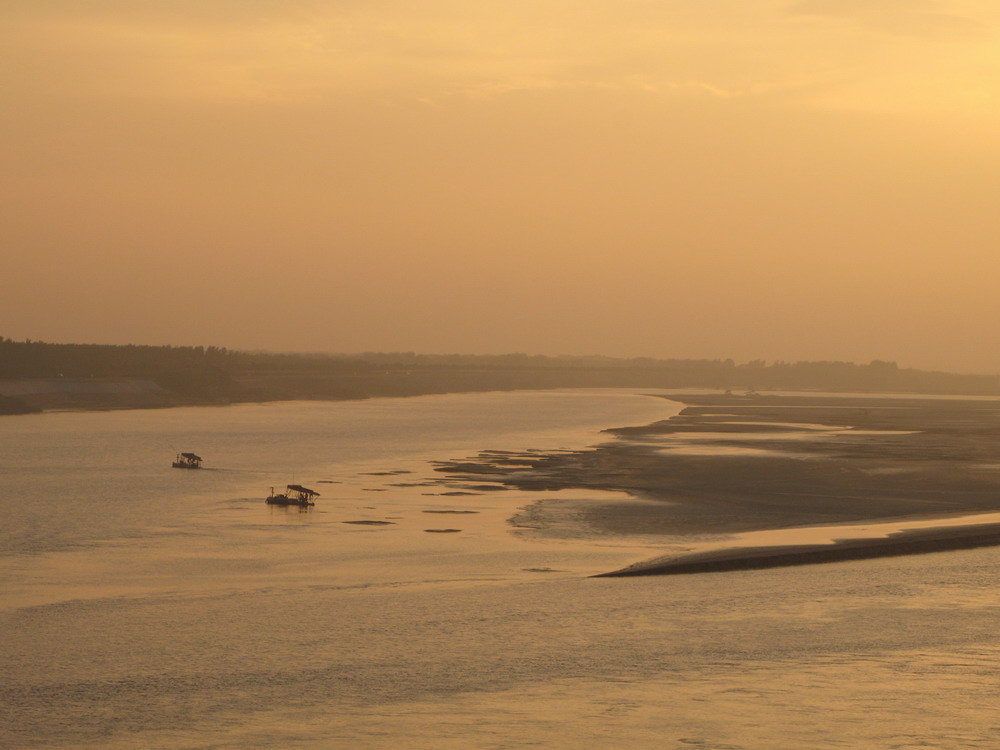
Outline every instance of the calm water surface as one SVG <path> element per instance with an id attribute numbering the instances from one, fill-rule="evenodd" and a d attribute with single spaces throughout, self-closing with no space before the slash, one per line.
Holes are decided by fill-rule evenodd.
<path id="1" fill-rule="evenodd" d="M 0 419 L 0 570 L 4 586 L 0 599 L 0 747 L 214 748 L 281 747 L 338 748 L 609 748 L 998 747 L 1000 728 L 991 711 L 997 688 L 1000 551 L 991 549 L 765 571 L 638 579 L 586 578 L 656 553 L 630 540 L 550 541 L 522 537 L 506 522 L 519 508 L 543 498 L 587 499 L 579 492 L 532 494 L 443 485 L 431 462 L 493 450 L 577 448 L 605 440 L 599 429 L 667 418 L 679 407 L 661 400 L 614 390 L 421 397 L 350 403 L 291 403 L 196 409 L 35 415 Z M 265 506 L 267 490 L 294 481 L 324 493 L 309 512 Z M 168 468 L 174 454 L 187 449 L 206 457 L 206 470 L 191 473 Z"/>

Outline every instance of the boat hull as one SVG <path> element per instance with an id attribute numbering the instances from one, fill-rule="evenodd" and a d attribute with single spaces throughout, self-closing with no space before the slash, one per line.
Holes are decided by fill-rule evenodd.
<path id="1" fill-rule="evenodd" d="M 314 502 L 306 500 L 301 500 L 278 495 L 280 496 L 270 496 L 264 500 L 266 503 L 271 505 L 304 507 L 315 506 Z"/>

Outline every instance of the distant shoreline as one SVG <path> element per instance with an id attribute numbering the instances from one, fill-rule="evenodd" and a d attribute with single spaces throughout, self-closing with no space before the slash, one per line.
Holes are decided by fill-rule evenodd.
<path id="1" fill-rule="evenodd" d="M 876 359 L 864 365 L 847 362 L 736 362 L 731 359 L 620 358 L 596 355 L 583 356 L 419 354 L 412 352 L 343 354 L 246 352 L 222 347 L 79 344 L 56 344 L 0 338 L 0 413 L 23 413 L 49 409 L 117 409 L 302 400 L 344 400 L 454 393 L 575 388 L 696 389 L 746 391 L 804 390 L 836 392 L 971 394 L 1000 397 L 1000 374 L 964 374 L 919 370 Z"/>
<path id="2" fill-rule="evenodd" d="M 332 394 L 314 395 L 279 393 L 269 394 L 261 392 L 229 398 L 188 397 L 165 389 L 149 380 L 113 378 L 87 380 L 47 378 L 43 379 L 18 379 L 0 380 L 0 416 L 60 412 L 89 412 L 210 406 L 225 406 L 253 403 L 259 404 L 286 401 L 323 401 L 334 402 L 367 400 L 373 398 L 398 398 L 449 393 L 484 392 L 503 390 L 526 390 L 493 388 L 473 391 L 445 391 L 428 388 L 410 393 L 386 394 Z"/>
<path id="3" fill-rule="evenodd" d="M 0 380 L 0 415 L 9 415 L 75 411 L 106 411 L 171 408 L 198 406 L 225 406 L 242 403 L 265 403 L 290 399 L 278 396 L 272 398 L 260 394 L 244 399 L 215 399 L 200 397 L 188 397 L 166 389 L 147 379 L 109 378 L 83 380 L 71 379 L 45 378 L 41 379 L 16 379 Z M 321 399 L 333 401 L 365 399 L 365 396 L 325 397 Z"/>

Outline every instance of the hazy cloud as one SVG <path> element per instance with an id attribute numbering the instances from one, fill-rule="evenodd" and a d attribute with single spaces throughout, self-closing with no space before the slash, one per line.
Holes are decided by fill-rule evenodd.
<path id="1" fill-rule="evenodd" d="M 991 33 L 989 24 L 961 13 L 962 5 L 932 0 L 799 0 L 788 7 L 788 13 L 795 15 L 809 15 L 850 20 L 862 27 L 888 34 L 928 37 L 988 37 Z"/>
<path id="2" fill-rule="evenodd" d="M 0 81 L 6 104 L 0 227 L 14 256 L 0 308 L 8 336 L 61 340 L 160 341 L 167 330 L 189 343 L 294 349 L 594 352 L 675 356 L 883 359 L 933 366 L 956 345 L 948 331 L 934 333 L 942 306 L 989 341 L 1000 334 L 991 282 L 1000 274 L 995 203 L 1000 162 L 1000 64 L 993 41 L 972 35 L 935 37 L 903 30 L 943 14 L 994 30 L 1000 9 L 984 2 L 790 3 L 785 0 L 515 0 L 481 3 L 435 0 L 177 2 L 0 0 Z M 310 305 L 276 317 L 261 297 L 292 283 L 312 300 Z M 991 351 L 969 349 L 969 367 L 999 362 Z"/>

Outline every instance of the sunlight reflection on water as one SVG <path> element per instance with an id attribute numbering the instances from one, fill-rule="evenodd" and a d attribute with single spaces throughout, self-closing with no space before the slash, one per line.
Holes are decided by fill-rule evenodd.
<path id="1" fill-rule="evenodd" d="M 596 429 L 663 419 L 677 405 L 593 394 L 510 397 L 490 395 L 349 405 L 293 404 L 131 414 L 57 415 L 0 424 L 17 456 L 5 496 L 4 607 L 1 613 L 0 741 L 9 747 L 138 748 L 371 748 L 688 747 L 760 749 L 812 747 L 995 747 L 994 698 L 1000 549 L 714 575 L 634 579 L 590 579 L 583 576 L 649 555 L 624 539 L 583 543 L 540 539 L 526 530 L 510 533 L 507 518 L 541 498 L 600 502 L 610 495 L 569 490 L 553 493 L 484 490 L 490 480 L 449 482 L 428 460 L 468 457 L 483 449 L 573 448 L 609 439 Z M 827 540 L 855 533 L 894 533 L 910 522 L 757 532 L 734 538 L 739 543 L 760 544 L 804 534 Z M 295 480 L 323 493 L 309 512 L 264 505 L 267 486 Z M 195 448 L 222 471 L 182 474 L 161 464 L 180 446 Z M 572 415 L 569 422 L 539 430 L 538 421 Z M 676 437 L 710 451 L 711 441 Z M 371 439 L 362 447 L 355 437 L 367 428 Z M 40 490 L 46 504 L 25 505 Z M 933 525 L 969 523 L 959 516 Z"/>

